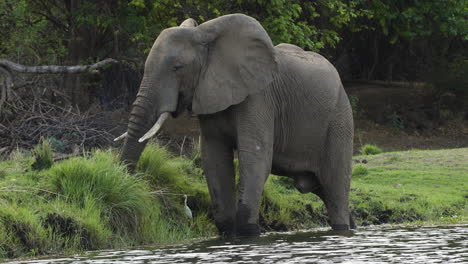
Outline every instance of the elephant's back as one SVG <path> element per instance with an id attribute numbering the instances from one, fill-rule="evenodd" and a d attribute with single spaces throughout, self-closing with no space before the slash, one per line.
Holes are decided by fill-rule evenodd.
<path id="1" fill-rule="evenodd" d="M 327 117 L 339 107 L 338 102 L 340 95 L 344 90 L 338 73 L 333 65 L 326 59 L 322 56 L 314 52 L 304 51 L 298 47 L 290 44 L 281 44 L 276 47 L 277 57 L 279 68 L 279 73 L 276 77 L 272 85 L 272 89 L 277 103 L 281 105 L 281 111 L 295 111 L 304 112 L 304 119 L 313 115 L 311 112 L 320 112 L 320 117 Z"/>
<path id="2" fill-rule="evenodd" d="M 317 53 L 309 51 L 305 51 L 298 47 L 290 44 L 281 44 L 275 47 L 277 59 L 279 63 L 279 72 L 278 79 L 287 85 L 288 92 L 296 93 L 306 97 L 304 99 L 320 104 L 324 107 L 334 106 L 342 89 L 342 83 L 336 68 L 325 58 L 321 55 Z"/>

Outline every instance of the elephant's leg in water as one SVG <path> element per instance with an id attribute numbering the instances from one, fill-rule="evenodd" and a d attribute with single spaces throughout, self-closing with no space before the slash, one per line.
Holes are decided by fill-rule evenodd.
<path id="1" fill-rule="evenodd" d="M 329 217 L 331 227 L 336 230 L 344 230 L 355 227 L 351 217 L 349 209 L 349 200 L 348 196 L 350 183 L 351 171 L 351 167 L 352 143 L 347 137 L 352 136 L 352 132 L 345 137 L 342 129 L 331 126 L 328 137 L 327 136 L 326 150 L 322 159 L 323 163 L 318 177 L 321 184 L 319 195 L 326 205 Z"/>
<path id="2" fill-rule="evenodd" d="M 261 123 L 256 126 L 238 126 L 246 129 L 239 129 L 237 142 L 240 173 L 240 177 L 238 199 L 238 206 L 236 220 L 236 231 L 238 235 L 245 236 L 253 236 L 261 234 L 258 224 L 260 202 L 265 182 L 271 170 L 273 145 L 273 137 L 272 133 L 273 129 L 263 129 Z"/>
<path id="3" fill-rule="evenodd" d="M 208 132 L 201 125 L 202 131 L 201 141 L 202 161 L 203 169 L 205 174 L 211 198 L 215 223 L 221 236 L 230 236 L 234 235 L 235 229 L 236 202 L 235 187 L 235 178 L 233 162 L 233 152 L 232 147 L 226 144 L 226 141 Z"/>

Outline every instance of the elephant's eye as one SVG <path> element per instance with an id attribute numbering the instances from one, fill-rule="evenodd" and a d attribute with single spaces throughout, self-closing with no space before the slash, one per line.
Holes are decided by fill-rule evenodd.
<path id="1" fill-rule="evenodd" d="M 175 65 L 174 67 L 174 71 L 177 71 L 181 69 L 182 68 L 184 67 L 181 65 Z"/>

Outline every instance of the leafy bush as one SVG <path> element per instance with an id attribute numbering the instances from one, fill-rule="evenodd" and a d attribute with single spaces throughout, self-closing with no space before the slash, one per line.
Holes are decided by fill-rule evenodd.
<path id="1" fill-rule="evenodd" d="M 360 150 L 363 155 L 374 155 L 379 154 L 383 152 L 383 150 L 376 146 L 371 144 L 364 144 L 366 145 L 362 146 Z"/>

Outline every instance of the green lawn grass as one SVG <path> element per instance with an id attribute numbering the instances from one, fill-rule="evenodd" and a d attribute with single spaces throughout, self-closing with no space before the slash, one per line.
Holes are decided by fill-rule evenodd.
<path id="1" fill-rule="evenodd" d="M 198 154 L 193 159 L 174 157 L 164 149 L 150 144 L 140 158 L 135 175 L 128 174 L 125 167 L 118 164 L 117 155 L 111 150 L 97 150 L 88 155 L 53 163 L 50 158 L 51 154 L 49 146 L 39 146 L 32 155 L 15 151 L 9 160 L 0 162 L 0 258 L 26 257 L 44 254 L 68 253 L 92 249 L 129 247 L 143 244 L 166 243 L 216 235 L 216 229 L 212 220 L 208 190 L 199 163 Z M 468 148 L 433 151 L 407 151 L 355 157 L 360 160 L 366 159 L 367 163 L 356 164 L 353 173 L 351 197 L 351 209 L 358 225 L 390 223 L 463 223 L 467 221 L 468 175 Z M 282 231 L 315 227 L 327 225 L 326 211 L 322 202 L 314 194 L 301 194 L 294 188 L 292 179 L 271 175 L 266 182 L 261 206 L 260 223 L 265 231 Z M 184 215 L 183 194 L 189 195 L 188 204 L 195 218 L 191 220 Z"/>
<path id="2" fill-rule="evenodd" d="M 355 160 L 367 159 L 367 164 L 360 164 L 355 166 L 365 166 L 369 172 L 365 175 L 353 175 L 351 198 L 354 214 L 361 222 L 374 223 L 394 223 L 415 222 L 454 223 L 467 222 L 468 180 L 468 148 L 441 150 L 392 152 L 369 156 L 356 156 Z"/>

